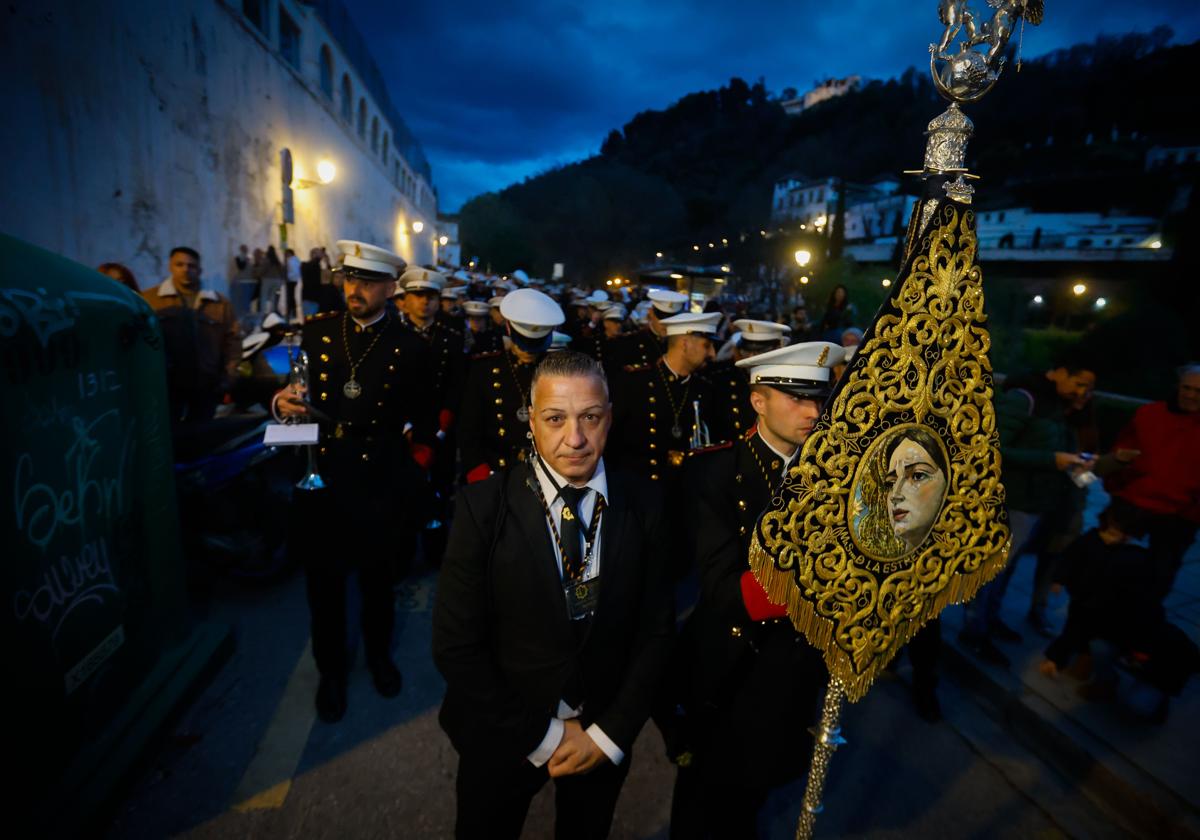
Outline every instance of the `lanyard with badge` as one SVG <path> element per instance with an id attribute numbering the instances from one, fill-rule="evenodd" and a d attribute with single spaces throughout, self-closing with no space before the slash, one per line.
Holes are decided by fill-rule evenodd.
<path id="1" fill-rule="evenodd" d="M 563 588 L 571 621 L 589 617 L 595 611 L 599 594 L 599 575 L 584 581 L 583 574 L 591 563 L 600 523 L 606 502 L 603 496 L 597 492 L 591 520 L 584 534 L 584 545 L 582 553 L 567 551 L 539 481 L 534 477 L 528 482 L 541 503 L 563 562 Z M 562 488 L 534 450 L 534 457 L 558 495 L 562 494 Z M 578 514 L 563 497 L 563 519 L 579 519 Z M 577 567 L 573 567 L 569 560 L 578 556 L 583 557 Z"/>

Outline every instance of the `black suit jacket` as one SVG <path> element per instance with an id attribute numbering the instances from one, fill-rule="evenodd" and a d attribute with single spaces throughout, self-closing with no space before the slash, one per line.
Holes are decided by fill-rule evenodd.
<path id="1" fill-rule="evenodd" d="M 573 674 L 584 686 L 581 725 L 595 723 L 626 753 L 650 713 L 652 699 L 669 656 L 673 627 L 673 612 L 667 567 L 662 546 L 661 502 L 653 486 L 617 469 L 607 469 L 609 496 L 601 525 L 600 598 L 585 639 L 576 643 L 542 506 L 527 482 L 534 479 L 530 466 L 520 464 L 461 490 L 438 585 L 433 622 L 433 655 L 448 685 L 439 720 L 457 750 L 505 763 L 521 761 L 539 745 Z"/>

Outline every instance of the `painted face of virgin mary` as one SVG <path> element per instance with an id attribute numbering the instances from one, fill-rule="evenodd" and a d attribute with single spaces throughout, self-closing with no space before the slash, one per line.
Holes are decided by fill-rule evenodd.
<path id="1" fill-rule="evenodd" d="M 887 502 L 888 514 L 896 536 L 911 549 L 916 548 L 925 538 L 933 524 L 942 503 L 947 482 L 945 473 L 937 466 L 933 457 L 923 446 L 911 439 L 903 439 L 893 452 L 889 460 L 886 478 L 888 489 Z"/>

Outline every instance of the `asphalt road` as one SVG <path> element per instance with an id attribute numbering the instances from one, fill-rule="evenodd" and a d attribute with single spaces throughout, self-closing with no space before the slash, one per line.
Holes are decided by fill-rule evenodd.
<path id="1" fill-rule="evenodd" d="M 302 576 L 298 572 L 269 587 L 218 581 L 205 617 L 231 623 L 236 633 L 236 652 L 147 755 L 106 820 L 105 837 L 114 838 L 192 837 L 197 838 L 449 838 L 453 833 L 455 753 L 435 720 L 443 686 L 429 655 L 434 574 L 427 574 L 400 588 L 396 658 L 405 675 L 405 691 L 392 701 L 376 696 L 361 659 L 351 678 L 347 718 L 333 726 L 316 721 L 312 703 L 317 677 L 308 652 L 308 623 Z M 911 713 L 902 666 L 899 677 L 882 678 L 864 701 L 845 710 L 842 726 L 849 743 L 835 754 L 817 836 L 868 838 L 1054 838 L 1072 835 L 1047 812 L 1059 810 L 1053 782 L 1031 757 L 1003 742 L 978 708 L 949 683 L 941 693 L 948 720 L 931 726 Z M 635 747 L 631 772 L 618 804 L 613 838 L 666 838 L 674 769 L 665 759 L 656 729 L 648 724 Z M 803 788 L 798 784 L 775 794 L 762 821 L 765 837 L 792 837 Z M 524 831 L 527 838 L 552 837 L 553 815 L 549 786 L 532 806 Z M 1042 796 L 1030 795 L 1030 778 L 1043 785 Z"/>

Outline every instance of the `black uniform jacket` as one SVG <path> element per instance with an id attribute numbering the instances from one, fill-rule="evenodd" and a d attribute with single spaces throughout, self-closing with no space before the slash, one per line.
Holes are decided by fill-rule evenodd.
<path id="1" fill-rule="evenodd" d="M 517 413 L 523 406 L 528 408 L 533 374 L 540 357 L 530 364 L 522 364 L 508 349 L 474 354 L 470 357 L 459 417 L 458 439 L 463 469 L 467 474 L 485 463 L 494 471 L 516 463 L 522 459 L 529 444 L 527 434 L 529 430 L 528 420 L 521 420 Z"/>
<path id="2" fill-rule="evenodd" d="M 404 330 L 425 342 L 428 350 L 430 397 L 436 412 L 448 410 L 457 416 L 465 377 L 467 360 L 464 351 L 464 334 L 446 321 L 436 319 L 423 331 L 401 314 L 400 323 Z"/>
<path id="3" fill-rule="evenodd" d="M 699 401 L 701 420 L 708 428 L 710 439 L 713 443 L 729 439 L 726 415 L 717 409 L 718 398 L 710 382 L 700 373 L 694 373 L 685 380 L 673 374 L 660 358 L 646 365 L 629 365 L 610 378 L 614 418 L 613 428 L 609 438 L 609 448 L 614 458 L 640 474 L 655 480 L 671 480 L 677 476 L 683 457 L 689 449 L 695 426 L 695 401 Z M 672 433 L 679 430 L 678 438 Z"/>
<path id="4" fill-rule="evenodd" d="M 345 312 L 310 317 L 302 329 L 302 347 L 309 357 L 309 401 L 324 417 L 318 451 L 318 467 L 337 503 L 363 516 L 393 514 L 397 499 L 408 496 L 413 481 L 419 480 L 404 429 L 411 423 L 413 441 L 428 444 L 433 441 L 434 419 L 428 395 L 428 352 L 423 343 L 401 327 L 395 314 L 387 313 L 383 319 L 363 329 Z M 354 376 L 362 391 L 355 399 L 346 396 L 343 389 L 350 377 L 351 359 L 358 364 Z"/>
<path id="5" fill-rule="evenodd" d="M 433 655 L 448 685 L 439 720 L 457 750 L 511 765 L 524 760 L 541 742 L 569 680 L 583 682 L 582 726 L 595 723 L 626 753 L 650 713 L 652 699 L 669 655 L 673 626 L 673 611 L 662 547 L 661 501 L 653 486 L 617 469 L 607 468 L 609 499 L 601 524 L 600 600 L 580 645 L 570 619 L 544 511 L 528 482 L 536 480 L 530 465 L 522 464 L 462 489 L 439 579 L 433 622 Z"/>
<path id="6" fill-rule="evenodd" d="M 805 731 L 826 676 L 819 654 L 794 630 L 788 618 L 752 622 L 743 603 L 740 580 L 749 567 L 748 552 L 757 519 L 769 503 L 773 487 L 779 486 L 784 463 L 754 432 L 730 445 L 700 451 L 689 459 L 686 470 L 689 488 L 694 488 L 693 520 L 696 528 L 696 555 L 701 587 L 700 601 L 689 620 L 692 690 L 688 711 L 700 731 L 697 747 L 744 784 L 772 784 L 803 771 L 808 740 Z"/>
<path id="7" fill-rule="evenodd" d="M 715 394 L 714 409 L 724 415 L 723 421 L 734 439 L 741 436 L 755 425 L 756 417 L 749 400 L 750 391 L 749 374 L 746 369 L 738 368 L 733 360 L 729 360 L 709 364 L 704 370 L 704 376 L 712 383 Z"/>

